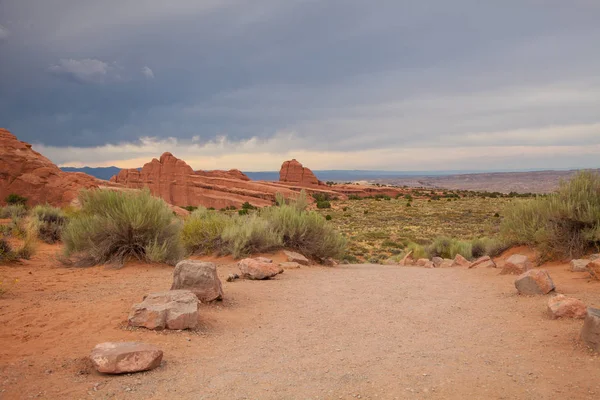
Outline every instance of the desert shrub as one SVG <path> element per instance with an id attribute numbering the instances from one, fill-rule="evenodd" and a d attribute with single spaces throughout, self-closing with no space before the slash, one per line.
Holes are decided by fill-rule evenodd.
<path id="1" fill-rule="evenodd" d="M 46 205 L 38 205 L 31 210 L 29 222 L 29 227 L 39 239 L 47 243 L 52 244 L 58 242 L 60 239 L 63 229 L 67 222 L 67 218 L 65 214 L 61 209 Z"/>
<path id="2" fill-rule="evenodd" d="M 360 196 L 352 194 L 351 193 L 348 197 L 349 200 L 362 200 L 362 198 Z"/>
<path id="3" fill-rule="evenodd" d="M 326 201 L 318 201 L 317 204 L 317 208 L 322 209 L 327 209 L 331 208 L 331 205 L 329 201 L 325 200 Z"/>
<path id="4" fill-rule="evenodd" d="M 344 207 L 343 206 L 342 211 L 346 212 L 348 209 L 348 207 Z"/>
<path id="5" fill-rule="evenodd" d="M 412 251 L 412 257 L 415 259 L 425 258 L 427 257 L 427 253 L 424 247 L 423 246 L 413 242 L 410 242 L 407 246 L 404 253 L 408 254 L 408 252 Z"/>
<path id="6" fill-rule="evenodd" d="M 581 256 L 591 250 L 600 250 L 600 174 L 588 171 L 584 171 L 579 173 L 569 181 L 562 182 L 557 192 L 545 197 L 538 197 L 533 200 L 515 203 L 504 211 L 504 219 L 501 225 L 501 233 L 504 239 L 509 243 L 532 245 L 538 248 L 545 258 L 558 257 L 567 257 L 572 258 Z"/>
<path id="7" fill-rule="evenodd" d="M 458 254 L 459 254 L 468 259 L 473 258 L 472 249 L 472 245 L 470 242 L 462 241 L 446 237 L 438 237 L 425 249 L 429 258 L 438 257 L 452 259 Z"/>
<path id="8" fill-rule="evenodd" d="M 325 216 L 325 218 L 327 221 L 331 221 L 332 220 L 332 216 L 328 214 L 328 215 Z"/>
<path id="9" fill-rule="evenodd" d="M 8 242 L 3 238 L 0 238 L 0 262 L 12 261 L 12 260 L 16 259 L 15 253 L 14 253 L 12 248 Z"/>
<path id="10" fill-rule="evenodd" d="M 330 257 L 341 258 L 345 250 L 346 240 L 319 214 L 313 211 L 307 211 L 305 195 L 301 194 L 299 198 L 287 204 L 281 204 L 280 206 L 263 209 L 260 214 L 280 236 L 285 247 L 296 249 L 306 256 L 321 259 Z"/>
<path id="11" fill-rule="evenodd" d="M 31 234 L 27 234 L 24 238 L 23 244 L 18 248 L 13 248 L 4 238 L 0 238 L 0 262 L 7 262 L 14 261 L 20 259 L 28 259 L 35 254 L 36 246 L 35 237 Z"/>
<path id="12" fill-rule="evenodd" d="M 255 214 L 236 219 L 236 220 L 225 228 L 222 234 L 222 239 L 227 253 L 232 254 L 236 259 L 250 254 L 271 251 L 283 247 L 283 243 L 281 235 L 273 229 L 269 221 Z"/>
<path id="13" fill-rule="evenodd" d="M 153 197 L 148 190 L 137 192 L 125 192 L 106 190 L 91 190 L 80 193 L 79 200 L 82 207 L 81 212 L 70 220 L 63 230 L 62 239 L 65 245 L 66 256 L 76 255 L 77 259 L 76 264 L 81 266 L 111 263 L 122 266 L 127 258 L 134 257 L 144 261 L 174 264 L 181 259 L 183 252 L 179 239 L 181 228 L 181 224 L 163 200 Z"/>
<path id="14" fill-rule="evenodd" d="M 185 207 L 180 207 L 190 212 L 191 213 L 198 209 L 198 207 L 194 206 L 183 206 Z"/>
<path id="15" fill-rule="evenodd" d="M 249 210 L 247 209 L 242 209 L 238 210 L 238 215 L 240 215 L 240 216 L 249 214 Z"/>
<path id="16" fill-rule="evenodd" d="M 13 205 L 8 205 L 0 208 L 0 218 L 4 219 L 11 218 L 19 218 L 24 217 L 27 213 L 25 206 L 21 204 L 11 204 Z"/>
<path id="17" fill-rule="evenodd" d="M 328 201 L 332 200 L 331 196 L 327 193 L 313 193 L 312 196 L 315 200 L 315 201 L 320 202 Z"/>
<path id="18" fill-rule="evenodd" d="M 5 202 L 9 205 L 21 205 L 25 206 L 27 202 L 28 198 L 13 193 L 11 194 L 10 194 L 5 198 Z"/>
<path id="19" fill-rule="evenodd" d="M 226 227 L 232 224 L 233 220 L 229 215 L 202 208 L 199 208 L 188 217 L 185 222 L 182 229 L 181 236 L 182 243 L 185 249 L 189 253 L 208 254 L 222 249 L 224 242 L 221 237 Z"/>
<path id="20" fill-rule="evenodd" d="M 244 210 L 255 210 L 259 207 L 254 206 L 248 202 L 247 201 L 243 203 L 241 207 L 243 211 Z"/>

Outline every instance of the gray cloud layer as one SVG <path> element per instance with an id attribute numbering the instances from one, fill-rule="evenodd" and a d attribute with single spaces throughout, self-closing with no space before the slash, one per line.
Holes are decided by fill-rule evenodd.
<path id="1" fill-rule="evenodd" d="M 0 51 L 5 62 L 0 63 L 0 122 L 24 140 L 52 147 L 93 147 L 126 142 L 137 144 L 144 137 L 209 142 L 226 135 L 231 142 L 243 142 L 253 137 L 265 140 L 290 131 L 301 150 L 316 152 L 341 152 L 397 148 L 449 149 L 456 147 L 555 146 L 600 146 L 599 116 L 600 102 L 600 52 L 600 3 L 590 0 L 508 0 L 493 3 L 476 0 L 377 1 L 343 0 L 256 0 L 211 0 L 141 1 L 8 0 L 0 3 Z M 577 156 L 565 155 L 577 166 Z"/>

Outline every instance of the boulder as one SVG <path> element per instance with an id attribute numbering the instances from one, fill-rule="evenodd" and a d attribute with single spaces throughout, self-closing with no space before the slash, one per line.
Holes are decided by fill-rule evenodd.
<path id="1" fill-rule="evenodd" d="M 547 271 L 542 269 L 533 269 L 521 274 L 515 281 L 515 286 L 520 294 L 529 295 L 533 295 L 546 294 L 554 290 L 555 288 L 553 281 Z"/>
<path id="2" fill-rule="evenodd" d="M 549 299 L 548 304 L 548 310 L 552 319 L 564 318 L 584 319 L 587 313 L 587 308 L 583 302 L 577 299 L 566 296 L 562 294 L 559 294 Z"/>
<path id="3" fill-rule="evenodd" d="M 283 163 L 280 169 L 279 180 L 281 182 L 292 183 L 301 186 L 314 186 L 323 185 L 323 183 L 318 180 L 314 174 L 309 168 L 303 167 L 303 165 L 295 159 L 293 159 Z"/>
<path id="4" fill-rule="evenodd" d="M 272 263 L 268 263 L 262 262 L 258 260 L 250 258 L 247 258 L 242 260 L 237 264 L 241 272 L 241 277 L 252 280 L 263 280 L 268 279 L 277 275 L 278 274 L 283 272 L 283 268 Z"/>
<path id="5" fill-rule="evenodd" d="M 587 264 L 587 270 L 589 273 L 592 279 L 596 280 L 600 280 L 600 259 L 597 259 Z"/>
<path id="6" fill-rule="evenodd" d="M 469 268 L 495 268 L 497 267 L 494 261 L 488 256 L 484 256 L 479 258 L 472 263 L 470 264 Z"/>
<path id="7" fill-rule="evenodd" d="M 471 262 L 466 259 L 466 258 L 459 254 L 456 254 L 456 255 L 453 261 L 452 267 L 469 267 L 471 264 Z"/>
<path id="8" fill-rule="evenodd" d="M 298 263 L 294 262 L 283 262 L 278 265 L 284 269 L 284 270 L 289 269 L 297 269 L 301 267 L 302 266 Z"/>
<path id="9" fill-rule="evenodd" d="M 589 257 L 590 262 L 591 261 L 594 261 L 600 259 L 600 254 L 594 254 Z"/>
<path id="10" fill-rule="evenodd" d="M 442 263 L 441 263 L 439 268 L 446 268 L 453 267 L 454 265 L 454 260 L 450 259 L 443 259 Z"/>
<path id="11" fill-rule="evenodd" d="M 330 257 L 331 258 L 327 258 L 323 260 L 322 261 L 322 265 L 333 267 L 337 266 L 340 264 L 336 260 Z"/>
<path id="12" fill-rule="evenodd" d="M 398 262 L 398 265 L 403 266 L 409 266 L 414 264 L 414 260 L 412 256 L 413 252 L 411 249 L 403 258 L 403 259 Z"/>
<path id="13" fill-rule="evenodd" d="M 153 293 L 145 296 L 142 302 L 134 305 L 130 313 L 128 320 L 129 326 L 144 327 L 150 329 L 170 329 L 174 330 L 191 329 L 196 328 L 198 321 L 198 299 L 195 294 L 188 290 L 172 290 L 172 291 Z"/>
<path id="14" fill-rule="evenodd" d="M 587 266 L 590 262 L 590 260 L 582 259 L 575 259 L 570 261 L 570 271 L 575 272 L 587 272 Z"/>
<path id="15" fill-rule="evenodd" d="M 178 289 L 188 290 L 195 294 L 200 301 L 205 302 L 209 302 L 215 300 L 222 300 L 223 294 L 221 282 L 218 277 L 216 267 L 214 263 L 191 260 L 183 260 L 178 263 L 175 268 L 173 274 L 173 283 L 170 290 L 180 290 Z"/>
<path id="16" fill-rule="evenodd" d="M 580 335 L 582 339 L 589 347 L 598 352 L 600 352 L 600 309 L 590 307 L 588 308 L 583 327 Z"/>
<path id="17" fill-rule="evenodd" d="M 302 265 L 310 265 L 310 262 L 306 257 L 299 253 L 291 251 L 285 250 L 284 253 L 286 255 L 289 262 L 296 262 Z"/>
<path id="18" fill-rule="evenodd" d="M 159 366 L 163 357 L 163 352 L 157 347 L 153 345 L 136 342 L 106 342 L 97 345 L 92 351 L 90 357 L 92 363 L 98 372 L 109 374 L 117 374 L 139 372 L 153 369 Z"/>
<path id="19" fill-rule="evenodd" d="M 434 266 L 433 262 L 426 258 L 420 258 L 422 259 L 418 259 L 415 264 L 418 266 L 426 268 L 434 268 Z"/>
<path id="20" fill-rule="evenodd" d="M 532 268 L 531 267 L 531 263 L 526 256 L 518 254 L 514 254 L 507 259 L 501 272 L 502 275 L 509 274 L 520 275 Z"/>
<path id="21" fill-rule="evenodd" d="M 431 260 L 435 268 L 440 268 L 441 266 L 444 261 L 444 259 L 440 257 L 433 257 L 432 260 Z"/>

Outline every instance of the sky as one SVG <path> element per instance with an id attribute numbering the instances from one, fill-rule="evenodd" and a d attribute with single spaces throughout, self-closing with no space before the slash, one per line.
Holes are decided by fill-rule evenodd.
<path id="1" fill-rule="evenodd" d="M 61 166 L 102 166 L 139 167 L 167 150 L 197 169 L 278 170 L 283 160 L 295 158 L 312 169 L 451 170 L 507 170 L 549 168 L 600 168 L 600 1 L 594 0 L 419 0 L 0 0 L 0 127 L 4 127 Z"/>

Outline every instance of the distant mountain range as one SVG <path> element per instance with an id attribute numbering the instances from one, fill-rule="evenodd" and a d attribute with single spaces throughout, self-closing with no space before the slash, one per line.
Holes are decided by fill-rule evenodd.
<path id="1" fill-rule="evenodd" d="M 485 171 L 463 170 L 433 171 L 388 171 L 366 170 L 316 170 L 312 172 L 322 181 L 346 182 L 350 181 L 367 180 L 371 181 L 378 180 L 388 180 L 394 178 L 427 177 L 439 177 L 472 174 L 488 174 L 497 172 L 516 173 L 547 171 L 542 169 L 532 170 L 525 171 Z M 121 168 L 115 167 L 84 167 L 80 168 L 68 167 L 61 167 L 62 170 L 68 172 L 82 172 L 104 180 L 108 180 L 113 176 L 118 174 Z M 279 171 L 264 171 L 262 172 L 244 172 L 251 180 L 279 181 Z"/>

